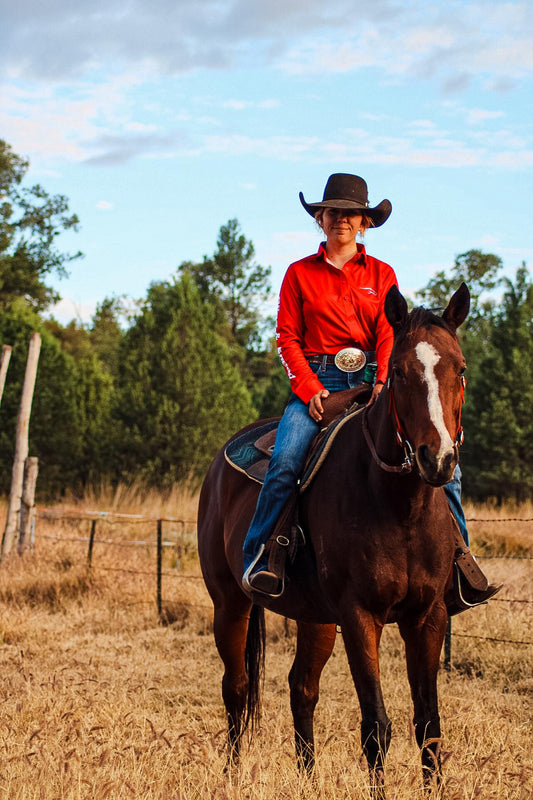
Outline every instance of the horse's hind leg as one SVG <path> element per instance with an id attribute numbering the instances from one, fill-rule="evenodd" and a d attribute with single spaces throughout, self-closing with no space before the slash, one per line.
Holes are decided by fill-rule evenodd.
<path id="1" fill-rule="evenodd" d="M 439 790 L 441 779 L 441 763 L 440 759 L 441 741 L 441 731 L 438 705 L 437 676 L 441 651 L 447 623 L 447 614 L 444 605 L 433 609 L 429 617 L 419 625 L 409 624 L 398 625 L 405 644 L 408 675 L 414 707 L 414 722 L 416 738 L 421 751 L 424 785 L 427 791 Z"/>
<path id="2" fill-rule="evenodd" d="M 303 623 L 299 621 L 298 626 L 296 655 L 289 676 L 291 707 L 294 723 L 296 751 L 299 767 L 311 771 L 314 765 L 314 744 L 313 721 L 314 712 L 319 696 L 319 684 L 321 673 L 332 652 L 336 636 L 335 625 Z"/>
<path id="3" fill-rule="evenodd" d="M 221 608 L 216 608 L 214 618 L 214 632 L 217 649 L 224 664 L 225 669 L 222 681 L 222 694 L 228 721 L 228 764 L 234 763 L 238 758 L 241 737 L 248 723 L 253 721 L 257 711 L 260 662 L 262 655 L 262 642 L 254 643 L 254 654 L 249 654 L 251 635 L 256 632 L 259 615 L 262 615 L 262 609 L 258 609 L 254 617 L 249 636 L 250 615 L 233 613 Z"/>

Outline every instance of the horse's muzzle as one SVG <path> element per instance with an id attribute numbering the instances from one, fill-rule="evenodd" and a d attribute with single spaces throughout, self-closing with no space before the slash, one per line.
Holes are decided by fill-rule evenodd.
<path id="1" fill-rule="evenodd" d="M 455 468 L 458 462 L 458 456 L 457 447 L 454 447 L 442 456 L 438 458 L 428 445 L 422 445 L 416 449 L 416 461 L 422 478 L 429 484 L 433 486 L 443 486 L 452 479 Z"/>

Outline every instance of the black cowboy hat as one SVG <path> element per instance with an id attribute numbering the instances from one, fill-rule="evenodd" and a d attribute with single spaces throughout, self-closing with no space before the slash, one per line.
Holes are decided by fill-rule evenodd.
<path id="1" fill-rule="evenodd" d="M 352 174 L 336 173 L 329 176 L 324 192 L 323 201 L 314 203 L 307 203 L 301 191 L 299 195 L 300 201 L 307 212 L 314 217 L 317 211 L 324 208 L 334 208 L 351 210 L 363 213 L 371 219 L 374 227 L 379 227 L 388 219 L 392 210 L 392 205 L 388 199 L 384 199 L 374 209 L 369 206 L 367 185 L 363 178 Z"/>

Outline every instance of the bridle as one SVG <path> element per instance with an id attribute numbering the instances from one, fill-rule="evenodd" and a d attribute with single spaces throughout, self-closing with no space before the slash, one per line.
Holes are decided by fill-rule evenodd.
<path id="1" fill-rule="evenodd" d="M 369 406 L 365 407 L 362 417 L 362 426 L 365 439 L 373 458 L 380 468 L 388 472 L 407 474 L 411 472 L 416 462 L 414 451 L 406 436 L 404 427 L 398 414 L 393 385 L 393 376 L 389 376 L 386 385 L 389 393 L 388 402 L 388 412 L 394 423 L 396 440 L 399 446 L 403 448 L 404 454 L 404 459 L 400 465 L 387 464 L 379 456 L 369 430 L 367 416 Z M 461 422 L 461 412 L 465 399 L 464 395 L 467 383 L 464 374 L 461 378 L 460 398 L 461 403 L 459 414 L 458 426 L 454 443 L 454 447 L 460 447 L 464 441 L 464 432 Z"/>

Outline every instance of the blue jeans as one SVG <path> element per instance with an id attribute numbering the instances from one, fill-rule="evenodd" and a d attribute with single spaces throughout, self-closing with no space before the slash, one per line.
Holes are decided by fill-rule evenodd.
<path id="1" fill-rule="evenodd" d="M 444 486 L 445 493 L 451 510 L 455 517 L 459 527 L 462 536 L 467 546 L 469 546 L 469 536 L 464 513 L 461 501 L 461 478 L 462 474 L 459 464 L 457 464 L 452 480 Z"/>
<path id="2" fill-rule="evenodd" d="M 256 509 L 244 542 L 244 572 L 256 556 L 261 545 L 266 543 L 273 532 L 277 521 L 285 505 L 295 490 L 303 469 L 310 444 L 320 427 L 309 415 L 308 404 L 304 404 L 295 394 L 291 395 L 278 427 L 275 444 L 263 485 L 258 498 Z M 330 393 L 361 385 L 363 379 L 364 369 L 349 373 L 343 372 L 333 365 L 309 364 L 323 385 Z M 445 488 L 450 508 L 456 517 L 463 536 L 468 544 L 468 534 L 461 505 L 461 494 L 460 471 L 457 465 L 453 480 Z M 374 353 L 367 353 L 367 358 L 373 359 Z"/>
<path id="3" fill-rule="evenodd" d="M 278 427 L 272 456 L 257 503 L 255 512 L 244 543 L 244 572 L 258 553 L 260 545 L 266 543 L 273 531 L 283 508 L 295 490 L 303 469 L 310 444 L 321 426 L 310 417 L 308 406 L 293 393 L 290 397 Z M 326 365 L 324 361 L 320 364 L 309 364 L 325 388 L 332 392 L 355 387 L 361 384 L 363 380 L 364 369 L 354 372 L 347 373 L 340 370 L 334 365 Z M 366 357 L 373 361 L 374 353 L 369 352 Z"/>

